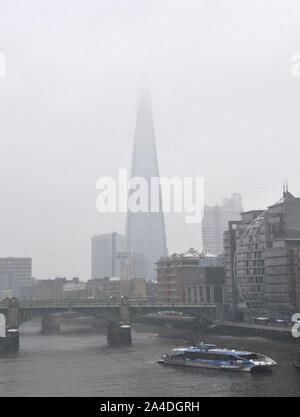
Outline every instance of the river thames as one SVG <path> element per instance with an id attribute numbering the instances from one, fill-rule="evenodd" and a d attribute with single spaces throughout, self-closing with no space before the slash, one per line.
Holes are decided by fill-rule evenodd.
<path id="1" fill-rule="evenodd" d="M 63 326 L 61 334 L 47 336 L 39 334 L 39 324 L 33 322 L 22 326 L 20 334 L 20 350 L 18 354 L 0 358 L 0 396 L 88 396 L 92 397 L 123 396 L 160 396 L 164 397 L 181 396 L 300 396 L 300 372 L 293 368 L 292 363 L 299 345 L 292 343 L 270 340 L 262 338 L 252 338 L 225 336 L 209 336 L 203 341 L 215 343 L 220 347 L 245 349 L 262 353 L 272 357 L 278 364 L 272 372 L 254 373 L 249 374 L 229 371 L 220 371 L 201 369 L 190 369 L 161 366 L 155 361 L 166 351 L 184 343 L 174 339 L 161 339 L 156 333 L 144 332 L 133 332 L 133 343 L 132 347 L 112 348 L 107 346 L 105 334 L 94 333 L 83 328 L 71 332 L 69 328 Z"/>

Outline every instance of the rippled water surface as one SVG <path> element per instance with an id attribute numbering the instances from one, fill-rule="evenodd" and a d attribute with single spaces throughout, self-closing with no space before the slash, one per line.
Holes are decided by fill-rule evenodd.
<path id="1" fill-rule="evenodd" d="M 244 373 L 198 369 L 187 369 L 162 366 L 156 363 L 161 354 L 178 345 L 178 341 L 160 338 L 154 333 L 133 332 L 133 346 L 123 348 L 111 348 L 107 346 L 105 334 L 97 334 L 89 332 L 69 332 L 48 336 L 40 335 L 38 325 L 29 323 L 21 328 L 20 340 L 21 344 L 19 353 L 15 356 L 0 357 L 0 396 L 170 396 L 300 396 L 300 373 L 291 366 L 298 346 L 292 343 L 278 342 L 261 338 L 211 337 L 205 341 L 216 343 L 221 347 L 244 349 L 267 354 L 279 363 L 272 373 Z"/>

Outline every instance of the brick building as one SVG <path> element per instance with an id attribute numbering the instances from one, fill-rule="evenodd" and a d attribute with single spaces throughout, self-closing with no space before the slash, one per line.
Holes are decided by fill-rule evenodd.
<path id="1" fill-rule="evenodd" d="M 223 303 L 224 297 L 224 268 L 220 266 L 201 266 L 201 261 L 207 255 L 191 249 L 183 254 L 173 254 L 172 256 L 161 258 L 156 262 L 157 268 L 157 291 L 158 301 L 165 303 L 194 304 L 208 303 L 210 304 Z"/>

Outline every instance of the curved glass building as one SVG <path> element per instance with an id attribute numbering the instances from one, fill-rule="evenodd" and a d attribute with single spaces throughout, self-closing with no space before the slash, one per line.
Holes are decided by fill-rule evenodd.
<path id="1" fill-rule="evenodd" d="M 300 198 L 294 197 L 289 191 L 284 189 L 283 197 L 265 211 L 254 211 L 242 213 L 240 222 L 230 222 L 230 228 L 224 239 L 226 276 L 229 277 L 226 288 L 226 303 L 228 307 L 228 311 L 232 311 L 234 315 L 242 313 L 250 318 L 266 317 L 270 319 L 279 319 L 290 320 L 293 313 L 299 311 L 300 305 Z M 232 285 L 230 288 L 230 276 L 232 280 Z"/>
<path id="2" fill-rule="evenodd" d="M 266 304 L 264 283 L 265 269 L 264 261 L 265 257 L 265 239 L 264 222 L 265 212 L 253 220 L 253 221 L 244 232 L 238 242 L 234 256 L 234 277 L 240 296 L 247 307 L 247 309 L 256 314 L 263 312 Z"/>

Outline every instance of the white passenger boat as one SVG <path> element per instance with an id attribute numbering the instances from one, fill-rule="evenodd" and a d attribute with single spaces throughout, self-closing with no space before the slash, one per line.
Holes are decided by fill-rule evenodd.
<path id="1" fill-rule="evenodd" d="M 205 368 L 227 370 L 250 372 L 255 369 L 270 369 L 276 365 L 275 361 L 265 355 L 252 352 L 236 350 L 222 349 L 217 348 L 216 345 L 206 344 L 200 344 L 195 347 L 182 347 L 173 349 L 170 354 L 165 354 L 157 361 L 161 364 L 168 365 L 184 366 Z"/>

